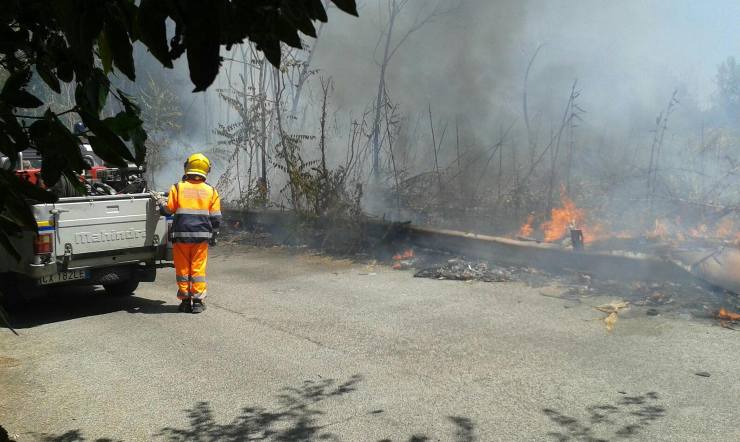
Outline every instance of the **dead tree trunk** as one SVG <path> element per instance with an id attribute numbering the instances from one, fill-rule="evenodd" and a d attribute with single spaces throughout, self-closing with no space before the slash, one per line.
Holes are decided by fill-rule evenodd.
<path id="1" fill-rule="evenodd" d="M 459 119 L 456 119 L 456 152 L 457 174 L 458 178 L 459 194 L 462 195 L 464 194 L 463 189 L 463 182 L 461 166 L 460 140 L 459 135 Z"/>
<path id="2" fill-rule="evenodd" d="M 552 159 L 547 200 L 546 213 L 550 213 L 553 206 L 553 194 L 557 179 L 557 164 L 559 157 L 561 141 L 563 132 L 568 125 L 572 118 L 572 112 L 574 100 L 578 97 L 579 93 L 576 91 L 577 81 L 575 80 L 572 86 L 571 91 L 562 119 L 561 124 L 555 137 L 555 147 L 552 153 Z"/>
<path id="3" fill-rule="evenodd" d="M 541 43 L 536 49 L 527 66 L 524 77 L 522 98 L 523 114 L 526 131 L 530 157 L 530 163 L 534 162 L 536 145 L 532 132 L 528 109 L 528 82 L 531 69 L 539 52 L 543 46 Z"/>
<path id="4" fill-rule="evenodd" d="M 390 14 L 388 27 L 384 49 L 384 53 L 380 68 L 380 74 L 375 107 L 375 115 L 373 121 L 372 139 L 373 153 L 373 163 L 372 168 L 376 181 L 379 176 L 380 168 L 380 135 L 381 113 L 383 97 L 383 92 L 385 89 L 385 76 L 390 57 L 389 58 L 392 37 L 398 10 L 397 4 L 394 0 L 393 5 L 390 9 Z"/>
<path id="5" fill-rule="evenodd" d="M 665 134 L 668 128 L 667 124 L 670 114 L 674 111 L 675 107 L 679 102 L 677 98 L 678 90 L 674 90 L 670 100 L 664 111 L 660 113 L 656 120 L 656 127 L 651 148 L 647 179 L 647 197 L 649 202 L 650 212 L 650 217 L 653 217 L 653 204 L 657 186 L 660 158 L 662 148 Z"/>
<path id="6" fill-rule="evenodd" d="M 383 57 L 378 63 L 380 67 L 380 76 L 375 103 L 374 116 L 372 123 L 371 138 L 373 159 L 372 170 L 374 177 L 378 180 L 380 171 L 381 133 L 380 127 L 382 122 L 381 114 L 383 107 L 383 95 L 387 91 L 385 77 L 390 62 L 398 50 L 412 34 L 434 20 L 438 16 L 450 13 L 454 9 L 441 9 L 442 0 L 424 14 L 419 14 L 411 25 L 397 42 L 393 45 L 393 35 L 398 17 L 410 0 L 388 0 L 387 4 L 388 14 L 388 29 L 382 32 L 378 42 L 378 48 L 381 41 L 385 38 Z"/>
<path id="7" fill-rule="evenodd" d="M 302 66 L 298 76 L 298 81 L 297 81 L 292 99 L 292 105 L 291 114 L 294 118 L 297 114 L 301 96 L 306 82 L 311 75 L 309 69 L 315 52 L 318 46 L 320 37 L 325 23 L 321 23 L 318 28 L 316 34 L 316 38 L 313 43 L 313 44 L 307 51 L 307 57 Z"/>

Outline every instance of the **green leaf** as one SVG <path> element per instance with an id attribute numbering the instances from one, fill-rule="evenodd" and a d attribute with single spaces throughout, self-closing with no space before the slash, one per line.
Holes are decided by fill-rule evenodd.
<path id="1" fill-rule="evenodd" d="M 279 38 L 287 44 L 292 47 L 300 49 L 302 48 L 302 43 L 295 28 L 293 24 L 283 18 L 276 19 L 276 28 Z"/>
<path id="2" fill-rule="evenodd" d="M 136 42 L 140 38 L 139 29 L 137 21 L 138 9 L 138 1 L 132 0 L 117 0 L 116 5 L 121 12 L 117 14 L 121 19 L 130 37 L 131 42 Z"/>
<path id="3" fill-rule="evenodd" d="M 51 123 L 47 118 L 38 120 L 31 124 L 28 130 L 28 132 L 32 140 L 37 144 L 43 144 L 45 139 L 49 134 Z"/>
<path id="4" fill-rule="evenodd" d="M 0 97 L 4 97 L 9 96 L 20 90 L 25 87 L 28 83 L 31 77 L 30 69 L 27 66 L 25 69 L 17 71 L 13 73 L 6 79 L 1 92 L 0 93 Z"/>
<path id="5" fill-rule="evenodd" d="M 339 9 L 345 12 L 355 16 L 359 16 L 355 0 L 331 0 Z"/>
<path id="6" fill-rule="evenodd" d="M 32 211 L 29 205 L 22 194 L 12 189 L 14 183 L 11 184 L 10 194 L 4 198 L 4 205 L 3 216 L 11 220 L 18 226 L 31 229 L 36 230 L 36 221 Z M 15 177 L 16 182 L 21 181 L 21 178 Z"/>
<path id="7" fill-rule="evenodd" d="M 309 16 L 317 19 L 322 22 L 327 22 L 328 19 L 322 0 L 311 0 L 311 5 L 312 9 Z"/>
<path id="8" fill-rule="evenodd" d="M 71 82 L 74 78 L 74 69 L 72 64 L 69 58 L 64 58 L 58 61 L 57 68 L 57 74 L 59 79 L 67 83 Z"/>
<path id="9" fill-rule="evenodd" d="M 272 65 L 276 67 L 280 67 L 281 61 L 281 52 L 280 43 L 276 40 L 269 39 L 259 45 L 258 44 L 258 49 L 262 50 L 268 60 Z"/>
<path id="10" fill-rule="evenodd" d="M 44 119 L 35 121 L 29 128 L 28 132 L 34 149 L 36 149 L 42 157 L 42 177 L 47 185 L 53 185 L 58 178 L 58 173 L 53 169 L 56 167 L 63 167 L 61 161 L 57 159 L 60 155 L 55 144 L 52 140 L 51 133 L 52 122 L 48 112 L 44 114 Z"/>
<path id="11" fill-rule="evenodd" d="M 66 160 L 68 166 L 64 169 L 71 169 L 78 172 L 82 172 L 85 167 L 80 148 L 80 142 L 79 138 L 72 134 L 65 124 L 54 114 L 47 110 L 51 123 L 49 135 L 51 141 L 56 145 L 56 149 L 61 153 Z"/>
<path id="12" fill-rule="evenodd" d="M 133 48 L 123 18 L 123 13 L 117 5 L 113 4 L 109 6 L 103 29 L 108 44 L 110 48 L 115 66 L 131 80 L 135 81 L 135 72 L 133 56 Z"/>
<path id="13" fill-rule="evenodd" d="M 51 88 L 54 92 L 59 93 L 61 92 L 60 84 L 57 76 L 53 72 L 50 64 L 49 63 L 48 57 L 45 57 L 39 61 L 36 66 L 36 71 L 44 82 Z"/>
<path id="14" fill-rule="evenodd" d="M 81 172 L 86 167 L 81 154 L 79 138 L 72 134 L 65 124 L 51 111 L 47 109 L 42 120 L 37 120 L 29 127 L 28 132 L 34 147 L 42 155 L 42 166 L 41 175 L 46 185 L 51 186 L 55 185 L 63 173 L 76 171 Z M 35 198 L 44 198 L 42 194 L 35 192 Z M 32 192 L 28 187 L 27 192 Z"/>
<path id="15" fill-rule="evenodd" d="M 11 139 L 5 132 L 5 128 L 3 123 L 0 123 L 0 153 L 1 153 L 10 158 L 14 157 L 17 153 L 15 143 Z"/>
<path id="16" fill-rule="evenodd" d="M 103 71 L 107 76 L 112 70 L 112 62 L 113 64 L 112 52 L 105 32 L 101 32 L 101 33 L 98 39 L 98 54 L 101 60 Z"/>
<path id="17" fill-rule="evenodd" d="M 116 89 L 116 95 L 119 99 L 123 105 L 126 111 L 131 112 L 138 116 L 140 115 L 141 111 L 138 105 L 132 100 L 130 96 L 120 89 Z"/>
<path id="18" fill-rule="evenodd" d="M 61 176 L 62 171 L 66 164 L 58 154 L 51 152 L 43 156 L 43 166 L 41 172 L 41 176 L 44 182 L 48 186 L 52 186 L 56 184 Z"/>
<path id="19" fill-rule="evenodd" d="M 124 107 L 124 112 L 117 114 L 114 118 L 115 121 L 110 121 L 107 125 L 115 132 L 126 140 L 132 142 L 134 149 L 134 159 L 136 164 L 140 165 L 144 163 L 146 152 L 146 144 L 147 134 L 143 127 L 143 122 L 140 117 L 141 113 L 140 109 L 122 90 L 116 89 L 116 95 Z"/>
<path id="20" fill-rule="evenodd" d="M 108 90 L 110 83 L 108 79 L 100 69 L 96 69 L 90 77 L 83 82 L 78 84 L 75 93 L 76 103 L 80 106 L 83 111 L 95 116 L 99 115 L 107 100 Z"/>
<path id="21" fill-rule="evenodd" d="M 10 137 L 15 145 L 15 151 L 13 155 L 24 150 L 29 147 L 29 141 L 27 133 L 26 133 L 16 117 L 11 112 L 10 108 L 6 107 L 3 110 L 1 105 L 0 108 L 0 121 L 2 121 L 2 131 Z"/>
<path id="22" fill-rule="evenodd" d="M 220 50 L 220 23 L 218 11 L 221 7 L 215 4 L 220 2 L 190 2 L 184 17 L 184 40 L 187 45 L 187 57 L 191 80 L 195 86 L 194 92 L 204 91 L 213 83 L 219 71 L 221 63 Z"/>
<path id="23" fill-rule="evenodd" d="M 166 22 L 168 16 L 166 7 L 166 3 L 160 0 L 142 0 L 139 8 L 138 19 L 140 39 L 158 61 L 168 68 L 174 68 L 171 60 L 167 43 Z"/>
<path id="24" fill-rule="evenodd" d="M 132 136 L 131 134 L 132 141 L 135 151 L 135 159 L 136 164 L 141 165 L 144 163 L 146 155 L 146 146 L 147 134 L 145 130 L 140 126 L 132 131 Z"/>
<path id="25" fill-rule="evenodd" d="M 14 107 L 21 108 L 36 108 L 42 106 L 43 102 L 36 97 L 30 93 L 24 90 L 19 90 L 8 96 L 3 97 L 6 102 L 7 103 Z"/>
<path id="26" fill-rule="evenodd" d="M 293 6 L 283 8 L 285 17 L 289 20 L 291 27 L 296 28 L 306 35 L 316 38 L 316 31 L 310 16 L 307 14 L 306 5 L 291 5 Z"/>
<path id="27" fill-rule="evenodd" d="M 21 108 L 36 108 L 43 104 L 39 99 L 25 90 L 26 87 L 31 77 L 31 71 L 27 66 L 25 69 L 16 72 L 12 74 L 7 78 L 0 94 L 0 102 L 4 102 L 12 107 Z"/>
<path id="28" fill-rule="evenodd" d="M 68 53 L 70 62 L 78 81 L 85 81 L 94 69 L 93 44 L 101 32 L 104 22 L 104 7 L 109 2 L 97 1 L 63 0 L 55 0 L 52 2 L 48 2 L 53 9 L 53 17 L 57 22 L 60 29 L 64 34 L 65 39 L 69 47 Z M 66 76 L 66 67 L 64 72 Z"/>
<path id="29" fill-rule="evenodd" d="M 112 117 L 107 118 L 101 121 L 115 133 L 125 139 L 129 139 L 129 132 L 133 130 L 137 127 L 141 126 L 142 122 L 137 115 L 130 112 L 122 111 Z"/>
<path id="30" fill-rule="evenodd" d="M 50 66 L 56 67 L 56 77 L 61 81 L 69 83 L 74 77 L 74 72 L 71 61 L 73 57 L 72 56 L 71 51 L 67 46 L 65 39 L 60 35 L 51 35 L 47 42 L 47 49 L 49 52 L 50 61 L 48 62 Z"/>
<path id="31" fill-rule="evenodd" d="M 128 148 L 118 136 L 107 126 L 97 118 L 85 113 L 81 114 L 84 123 L 97 138 L 96 143 L 91 145 L 96 153 L 98 153 L 98 149 L 102 149 L 101 152 L 110 158 L 118 158 L 112 163 L 121 164 L 122 158 L 128 161 L 135 162 L 134 158 Z"/>
<path id="32" fill-rule="evenodd" d="M 119 167 L 126 167 L 127 165 L 126 161 L 114 150 L 106 143 L 96 136 L 89 136 L 88 140 L 93 150 L 100 158 L 109 163 Z"/>

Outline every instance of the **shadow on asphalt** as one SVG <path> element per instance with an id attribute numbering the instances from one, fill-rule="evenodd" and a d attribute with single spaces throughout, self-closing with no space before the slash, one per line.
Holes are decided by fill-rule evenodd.
<path id="1" fill-rule="evenodd" d="M 447 420 L 453 424 L 455 428 L 454 436 L 451 440 L 458 442 L 476 442 L 478 439 L 475 433 L 475 426 L 472 420 L 466 417 L 456 416 L 448 416 Z M 421 434 L 414 434 L 406 440 L 409 442 L 428 442 L 437 441 L 440 439 L 434 438 L 430 438 L 429 436 Z M 377 442 L 393 442 L 393 439 L 383 439 Z"/>
<path id="2" fill-rule="evenodd" d="M 89 440 L 86 439 L 80 430 L 72 430 L 60 435 L 53 436 L 47 435 L 36 435 L 38 440 L 44 442 L 80 442 Z M 94 439 L 94 442 L 122 442 L 122 440 L 118 439 L 103 438 Z"/>
<path id="3" fill-rule="evenodd" d="M 218 423 L 212 407 L 208 401 L 197 402 L 193 407 L 185 410 L 188 423 L 183 427 L 168 426 L 153 435 L 152 439 L 162 439 L 174 442 L 187 441 L 212 442 L 221 441 L 267 440 L 272 441 L 342 441 L 331 429 L 340 427 L 353 419 L 369 416 L 383 417 L 385 410 L 358 411 L 355 415 L 335 422 L 319 423 L 318 419 L 326 414 L 321 408 L 324 403 L 355 392 L 364 378 L 360 375 L 355 375 L 340 383 L 333 379 L 324 379 L 320 381 L 305 381 L 300 387 L 286 387 L 276 396 L 277 404 L 269 407 L 255 405 L 242 408 L 238 416 L 228 423 Z M 473 442 L 477 440 L 474 423 L 466 417 L 452 416 L 447 419 L 454 427 L 453 440 L 460 442 Z M 87 440 L 81 430 L 75 429 L 60 435 L 36 434 L 37 439 L 46 442 L 67 442 Z M 406 439 L 396 439 L 411 442 L 424 442 L 438 439 L 421 434 L 415 434 Z M 96 442 L 111 442 L 118 439 L 95 439 Z M 391 442 L 395 439 L 383 439 L 378 442 Z M 361 435 L 357 435 L 358 440 L 367 440 Z"/>
<path id="4" fill-rule="evenodd" d="M 61 288 L 53 292 L 30 300 L 10 311 L 10 321 L 13 328 L 18 329 L 30 328 L 40 325 L 111 313 L 120 311 L 124 311 L 134 314 L 161 314 L 178 313 L 178 305 L 160 300 L 152 300 L 136 296 L 113 297 L 107 294 L 102 288 L 88 287 L 71 287 L 67 288 Z"/>
<path id="5" fill-rule="evenodd" d="M 560 427 L 560 431 L 551 432 L 547 434 L 553 440 L 565 442 L 573 440 L 591 442 L 604 442 L 614 439 L 625 439 L 637 437 L 641 431 L 656 421 L 665 416 L 666 409 L 658 403 L 659 395 L 655 392 L 649 392 L 643 395 L 630 396 L 626 394 L 609 404 L 592 405 L 586 408 L 587 417 L 580 419 L 572 417 L 552 408 L 546 408 L 541 411 L 554 423 Z"/>

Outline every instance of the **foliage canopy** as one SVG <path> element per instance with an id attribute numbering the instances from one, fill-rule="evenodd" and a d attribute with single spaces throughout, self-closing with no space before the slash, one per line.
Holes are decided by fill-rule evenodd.
<path id="1" fill-rule="evenodd" d="M 143 128 L 140 111 L 134 100 L 121 90 L 112 88 L 109 76 L 118 71 L 134 82 L 136 75 L 132 44 L 140 41 L 164 67 L 172 68 L 174 60 L 186 56 L 194 92 L 206 90 L 213 82 L 221 68 L 220 46 L 230 47 L 248 40 L 254 42 L 272 64 L 279 67 L 282 43 L 299 48 L 303 46 L 298 32 L 315 37 L 314 21 L 327 21 L 327 14 L 322 0 L 24 0 L 6 0 L 0 10 L 0 69 L 6 78 L 0 90 L 0 153 L 10 158 L 14 166 L 19 152 L 29 148 L 37 149 L 43 159 L 42 178 L 49 187 L 65 176 L 77 184 L 77 176 L 85 166 L 80 151 L 81 135 L 72 133 L 58 117 L 63 114 L 76 114 L 86 127 L 84 135 L 98 156 L 113 164 L 123 165 L 129 162 L 140 164 L 144 161 L 147 134 Z M 0 242 L 12 253 L 6 236 L 25 228 L 36 228 L 26 199 L 53 201 L 52 195 L 19 181 L 10 171 L 0 170 L 0 186 L 7 190 L 0 195 Z M 44 109 L 44 101 L 28 91 L 35 73 L 53 92 L 59 93 L 61 83 L 75 84 L 75 105 L 59 114 Z M 342 11 L 357 15 L 355 0 L 330 0 Z M 110 98 L 115 101 L 118 114 L 101 119 L 101 112 Z"/>

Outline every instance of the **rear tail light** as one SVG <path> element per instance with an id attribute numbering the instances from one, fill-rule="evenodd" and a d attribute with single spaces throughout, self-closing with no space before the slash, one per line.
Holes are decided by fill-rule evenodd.
<path id="1" fill-rule="evenodd" d="M 33 243 L 34 249 L 34 254 L 39 255 L 47 255 L 52 253 L 53 247 L 53 233 L 47 233 L 43 234 L 38 234 Z"/>

